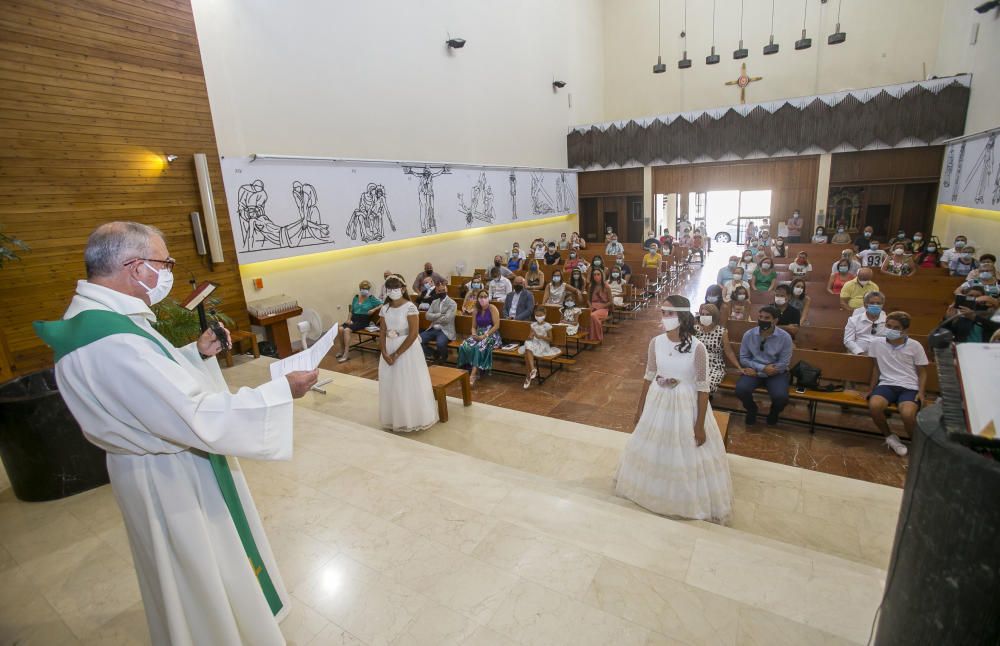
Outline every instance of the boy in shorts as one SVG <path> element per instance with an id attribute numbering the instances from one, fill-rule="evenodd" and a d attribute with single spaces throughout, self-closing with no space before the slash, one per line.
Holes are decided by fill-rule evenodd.
<path id="1" fill-rule="evenodd" d="M 886 315 L 884 340 L 874 339 L 869 346 L 868 354 L 876 363 L 873 373 L 869 398 L 869 408 L 873 421 L 886 437 L 886 443 L 898 456 L 906 456 L 907 449 L 898 436 L 890 431 L 885 414 L 887 407 L 891 404 L 897 404 L 907 435 L 913 437 L 917 412 L 923 403 L 928 361 L 926 354 L 920 343 L 909 338 L 906 332 L 910 325 L 910 317 L 906 312 L 897 311 Z"/>

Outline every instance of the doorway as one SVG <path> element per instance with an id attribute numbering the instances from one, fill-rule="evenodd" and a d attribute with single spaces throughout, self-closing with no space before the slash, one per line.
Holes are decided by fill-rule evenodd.
<path id="1" fill-rule="evenodd" d="M 888 239 L 890 227 L 891 208 L 891 204 L 868 204 L 865 216 L 865 225 L 872 227 L 874 231 L 873 237 L 877 239 Z"/>

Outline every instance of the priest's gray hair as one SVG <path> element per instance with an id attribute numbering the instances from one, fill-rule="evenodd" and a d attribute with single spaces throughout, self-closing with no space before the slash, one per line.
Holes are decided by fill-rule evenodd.
<path id="1" fill-rule="evenodd" d="M 126 262 L 135 258 L 148 257 L 151 239 L 155 236 L 163 238 L 162 232 L 157 228 L 136 222 L 124 221 L 106 223 L 100 226 L 89 236 L 84 255 L 87 277 L 90 278 L 110 276 L 120 270 Z"/>

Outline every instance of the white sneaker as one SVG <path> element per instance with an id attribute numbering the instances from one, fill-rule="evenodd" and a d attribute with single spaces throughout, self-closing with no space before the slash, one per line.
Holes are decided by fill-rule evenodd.
<path id="1" fill-rule="evenodd" d="M 347 354 L 345 354 L 337 357 L 337 359 L 338 363 L 342 363 L 347 362 L 349 358 Z"/>
<path id="2" fill-rule="evenodd" d="M 907 448 L 895 434 L 891 434 L 886 438 L 885 442 L 898 456 L 906 456 L 908 452 Z"/>

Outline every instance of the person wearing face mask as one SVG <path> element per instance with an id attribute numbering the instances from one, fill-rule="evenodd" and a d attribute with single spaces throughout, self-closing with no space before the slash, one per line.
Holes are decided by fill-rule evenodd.
<path id="1" fill-rule="evenodd" d="M 561 351 L 551 345 L 552 337 L 552 325 L 546 321 L 546 311 L 544 305 L 537 305 L 533 312 L 534 321 L 530 324 L 531 332 L 528 339 L 517 351 L 524 356 L 527 370 L 527 375 L 523 385 L 523 389 L 528 389 L 538 374 L 535 362 L 535 357 L 548 358 L 559 355 Z"/>
<path id="2" fill-rule="evenodd" d="M 825 244 L 828 242 L 828 238 L 825 232 L 825 228 L 821 226 L 816 228 L 815 233 L 810 241 L 814 244 Z"/>
<path id="3" fill-rule="evenodd" d="M 543 257 L 544 265 L 552 266 L 562 264 L 563 260 L 561 255 L 556 248 L 555 243 L 549 243 L 547 250 Z"/>
<path id="4" fill-rule="evenodd" d="M 659 244 L 659 240 L 653 231 L 650 231 L 647 236 L 643 243 L 643 248 L 648 250 L 651 244 Z"/>
<path id="5" fill-rule="evenodd" d="M 545 282 L 545 275 L 540 269 L 537 261 L 531 260 L 528 266 L 528 270 L 524 275 L 527 288 L 533 290 L 540 290 L 544 288 Z"/>
<path id="6" fill-rule="evenodd" d="M 585 239 L 579 236 L 578 232 L 573 232 L 571 236 L 569 244 L 571 249 L 575 245 L 578 249 L 582 250 L 587 248 L 587 243 Z"/>
<path id="7" fill-rule="evenodd" d="M 968 245 L 968 238 L 963 235 L 957 235 L 954 240 L 953 247 L 945 250 L 937 249 L 942 252 L 941 254 L 941 267 L 946 268 L 950 268 L 950 264 L 955 258 L 957 254 L 961 253 L 964 248 Z"/>
<path id="8" fill-rule="evenodd" d="M 847 259 L 842 259 L 834 264 L 833 271 L 830 276 L 827 285 L 827 292 L 836 295 L 840 295 L 843 286 L 856 277 L 856 272 L 852 271 L 852 265 Z"/>
<path id="9" fill-rule="evenodd" d="M 582 313 L 582 309 L 578 305 L 577 297 L 571 293 L 568 293 L 560 311 L 560 324 L 566 326 L 566 331 L 568 336 L 573 337 L 579 333 L 579 318 Z"/>
<path id="10" fill-rule="evenodd" d="M 630 281 L 632 274 L 631 268 L 625 261 L 624 255 L 618 255 L 615 260 L 615 265 L 612 269 L 616 268 L 621 271 L 623 280 L 627 283 Z"/>
<path id="11" fill-rule="evenodd" d="M 605 249 L 605 255 L 612 257 L 616 256 L 620 254 L 624 254 L 624 247 L 619 241 L 617 235 L 612 235 Z"/>
<path id="12" fill-rule="evenodd" d="M 583 259 L 578 248 L 574 247 L 569 251 L 568 258 L 564 266 L 566 271 L 570 272 L 578 268 L 585 272 L 588 266 Z"/>
<path id="13" fill-rule="evenodd" d="M 892 244 L 899 243 L 903 243 L 904 245 L 908 245 L 912 242 L 906 235 L 905 231 L 901 229 L 896 234 L 895 238 L 890 241 Z"/>
<path id="14" fill-rule="evenodd" d="M 941 253 L 937 243 L 934 239 L 928 242 L 916 256 L 915 261 L 918 267 L 925 268 L 932 268 L 939 267 L 941 262 Z"/>
<path id="15" fill-rule="evenodd" d="M 689 263 L 695 262 L 695 256 L 697 256 L 697 262 L 704 265 L 705 255 L 705 244 L 704 237 L 700 229 L 695 229 L 694 233 L 691 239 L 688 260 Z"/>
<path id="16" fill-rule="evenodd" d="M 777 284 L 777 273 L 774 269 L 772 259 L 766 257 L 762 258 L 759 267 L 752 273 L 751 288 L 756 291 L 766 292 L 773 291 Z"/>
<path id="17" fill-rule="evenodd" d="M 731 295 L 731 300 L 723 304 L 723 317 L 725 321 L 744 321 L 749 320 L 750 304 L 749 291 L 746 286 L 740 285 L 735 287 Z"/>
<path id="18" fill-rule="evenodd" d="M 723 305 L 723 291 L 721 286 L 717 284 L 712 284 L 707 287 L 704 302 L 716 306 L 721 312 Z M 726 321 L 723 317 L 722 322 Z"/>
<path id="19" fill-rule="evenodd" d="M 774 292 L 774 297 L 773 306 L 779 313 L 775 320 L 775 324 L 779 326 L 790 334 L 794 339 L 801 321 L 801 314 L 799 310 L 791 306 L 790 302 L 791 298 L 791 288 L 787 285 L 779 285 Z"/>
<path id="20" fill-rule="evenodd" d="M 403 282 L 399 277 L 393 276 L 386 281 L 387 301 L 381 309 L 379 342 L 380 356 L 378 375 L 379 395 L 379 419 L 382 427 L 393 432 L 413 432 L 428 428 L 438 422 L 439 416 L 424 353 L 417 341 L 419 337 L 419 313 L 417 308 L 410 300 Z M 439 278 L 446 291 L 447 281 L 443 278 Z"/>
<path id="21" fill-rule="evenodd" d="M 912 255 L 907 255 L 906 250 L 906 244 L 902 242 L 894 242 L 891 248 L 891 253 L 886 257 L 881 266 L 881 271 L 885 273 L 902 277 L 911 276 L 916 270 Z"/>
<path id="22" fill-rule="evenodd" d="M 979 259 L 978 268 L 970 272 L 966 281 L 955 291 L 955 295 L 964 293 L 971 287 L 982 287 L 986 294 L 995 298 L 1000 296 L 1000 285 L 998 282 L 996 272 L 996 256 L 992 254 L 982 254 Z"/>
<path id="23" fill-rule="evenodd" d="M 284 643 L 278 623 L 287 614 L 290 601 L 248 487 L 235 459 L 290 460 L 293 442 L 293 400 L 304 396 L 317 381 L 318 371 L 294 372 L 256 387 L 230 392 L 216 358 L 223 346 L 211 328 L 185 347 L 176 347 L 154 329 L 155 316 L 151 308 L 169 295 L 173 284 L 173 260 L 160 230 L 135 222 L 107 222 L 90 234 L 84 253 L 86 280 L 80 280 L 62 321 L 35 322 L 35 332 L 55 350 L 55 374 L 61 396 L 87 439 L 107 453 L 106 464 L 112 490 L 122 515 L 138 581 L 156 583 L 140 586 L 152 644 L 168 644 L 181 635 L 211 635 L 226 642 L 252 635 L 257 643 Z M 241 540 L 234 517 L 249 530 L 246 541 Z"/>
<path id="24" fill-rule="evenodd" d="M 808 254 L 805 252 L 799 252 L 796 257 L 795 261 L 789 264 L 789 271 L 793 277 L 806 277 L 812 270 L 812 266 L 808 259 Z"/>
<path id="25" fill-rule="evenodd" d="M 772 258 L 783 258 L 787 257 L 786 240 L 780 236 L 771 240 L 770 247 L 770 254 Z"/>
<path id="26" fill-rule="evenodd" d="M 385 290 L 384 281 L 394 274 L 390 269 L 386 269 L 383 273 L 383 282 L 378 291 L 377 298 L 382 302 L 384 302 L 386 297 Z"/>
<path id="27" fill-rule="evenodd" d="M 495 267 L 490 272 L 491 278 L 486 289 L 488 290 L 490 301 L 504 301 L 508 295 L 513 291 L 513 285 L 509 279 L 501 275 L 499 268 Z"/>
<path id="28" fill-rule="evenodd" d="M 848 352 L 857 355 L 865 355 L 872 342 L 884 336 L 886 316 L 884 309 L 885 297 L 880 291 L 874 291 L 864 295 L 864 305 L 853 313 L 845 325 L 843 343 Z"/>
<path id="29" fill-rule="evenodd" d="M 955 303 L 948 308 L 942 326 L 954 333 L 955 343 L 976 342 L 987 342 L 1000 326 L 991 320 L 998 307 L 998 298 L 987 295 L 983 286 L 971 286 L 965 294 L 956 296 Z"/>
<path id="30" fill-rule="evenodd" d="M 425 280 L 429 280 L 433 289 L 433 283 L 439 279 L 443 279 L 444 277 L 434 271 L 432 263 L 426 262 L 424 266 L 424 271 L 415 278 L 412 285 L 412 291 L 418 294 L 422 292 Z"/>
<path id="31" fill-rule="evenodd" d="M 448 356 L 448 343 L 456 339 L 455 318 L 457 311 L 457 303 L 448 296 L 448 283 L 442 280 L 435 285 L 435 299 L 431 304 L 425 315 L 430 326 L 419 334 L 420 340 L 426 358 L 437 363 L 445 363 Z"/>
<path id="32" fill-rule="evenodd" d="M 872 268 L 880 268 L 888 255 L 885 250 L 880 249 L 880 244 L 876 240 L 869 243 L 868 249 L 862 251 L 857 255 L 863 267 Z"/>
<path id="33" fill-rule="evenodd" d="M 558 250 L 563 251 L 568 250 L 569 246 L 569 241 L 565 232 L 560 234 L 560 238 L 557 244 Z"/>
<path id="34" fill-rule="evenodd" d="M 476 296 L 478 292 L 486 287 L 486 283 L 481 274 L 477 274 L 466 286 L 467 288 L 465 292 L 460 310 L 462 315 L 474 315 L 476 307 Z"/>
<path id="35" fill-rule="evenodd" d="M 371 282 L 364 280 L 359 283 L 359 289 L 357 294 L 353 296 L 350 307 L 351 318 L 343 323 L 334 343 L 335 356 L 338 362 L 346 362 L 348 358 L 348 353 L 351 343 L 351 334 L 360 331 L 371 325 L 371 316 L 382 306 L 382 301 L 371 294 Z"/>
<path id="36" fill-rule="evenodd" d="M 590 332 L 588 338 L 593 341 L 602 341 L 604 337 L 604 323 L 610 314 L 610 309 L 612 305 L 612 297 L 610 289 L 605 281 L 603 272 L 599 268 L 594 268 L 591 273 L 589 300 L 591 308 L 590 323 Z"/>
<path id="37" fill-rule="evenodd" d="M 737 266 L 744 271 L 744 276 L 751 276 L 757 267 L 757 263 L 754 260 L 753 251 L 747 250 L 742 253 L 741 259 Z"/>
<path id="38" fill-rule="evenodd" d="M 873 227 L 867 225 L 855 239 L 853 244 L 855 248 L 855 251 L 859 253 L 864 250 L 869 249 L 869 246 L 873 238 Z"/>
<path id="39" fill-rule="evenodd" d="M 796 278 L 790 283 L 791 294 L 788 302 L 790 306 L 796 309 L 800 312 L 800 325 L 808 325 L 808 316 L 811 303 L 811 298 L 806 292 L 806 281 L 801 278 Z"/>
<path id="40" fill-rule="evenodd" d="M 509 271 L 514 272 L 521 270 L 524 261 L 521 256 L 519 248 L 513 248 L 509 256 L 506 267 Z"/>
<path id="41" fill-rule="evenodd" d="M 849 280 L 843 284 L 839 295 L 841 303 L 841 309 L 845 309 L 850 312 L 854 312 L 857 308 L 862 306 L 865 295 L 871 292 L 879 291 L 879 286 L 872 280 L 873 272 L 871 268 L 863 267 L 858 273 L 856 278 Z"/>
<path id="42" fill-rule="evenodd" d="M 717 274 L 716 284 L 721 286 L 733 279 L 733 272 L 738 266 L 740 258 L 736 255 L 731 255 L 728 260 L 728 263 L 719 270 Z"/>
<path id="43" fill-rule="evenodd" d="M 698 322 L 695 326 L 695 335 L 704 344 L 709 356 L 709 378 L 711 394 L 717 392 L 719 384 L 725 378 L 727 361 L 734 369 L 739 367 L 738 359 L 732 348 L 726 327 L 720 322 L 721 316 L 720 311 L 714 304 L 706 303 L 699 308 Z"/>
<path id="44" fill-rule="evenodd" d="M 977 268 L 977 263 L 975 259 L 975 248 L 967 245 L 958 253 L 954 254 L 949 267 L 949 275 L 953 276 L 966 277 Z"/>
<path id="45" fill-rule="evenodd" d="M 682 296 L 672 295 L 667 298 L 668 306 L 661 308 L 663 332 L 649 342 L 645 377 L 635 418 L 635 427 L 623 451 L 615 479 L 615 493 L 657 514 L 728 524 L 732 513 L 733 499 L 732 481 L 723 439 L 710 405 L 709 356 L 704 344 L 695 337 L 694 318 L 690 311 L 690 302 Z"/>
<path id="46" fill-rule="evenodd" d="M 801 233 L 803 225 L 803 220 L 799 211 L 795 210 L 790 218 L 786 221 L 787 237 L 787 242 L 792 243 L 801 243 Z"/>
<path id="47" fill-rule="evenodd" d="M 433 280 L 429 278 L 425 278 L 421 287 L 421 290 L 417 296 L 417 303 L 419 311 L 426 311 L 435 298 L 435 284 Z"/>
<path id="48" fill-rule="evenodd" d="M 659 250 L 665 255 L 669 255 L 673 253 L 674 238 L 667 232 L 664 232 L 659 239 Z"/>
<path id="49" fill-rule="evenodd" d="M 748 244 L 752 241 L 756 239 L 757 231 L 757 224 L 752 220 L 748 220 L 746 225 L 744 241 Z"/>
<path id="50" fill-rule="evenodd" d="M 613 305 L 620 308 L 625 306 L 624 297 L 625 280 L 620 269 L 616 265 L 608 271 L 608 278 L 606 282 L 611 293 L 612 301 Z"/>
<path id="51" fill-rule="evenodd" d="M 913 254 L 917 254 L 921 252 L 926 244 L 924 236 L 921 232 L 915 232 L 912 238 L 912 241 L 907 244 L 907 252 Z"/>
<path id="52" fill-rule="evenodd" d="M 844 249 L 841 253 L 841 257 L 832 263 L 831 269 L 831 273 L 838 273 L 838 267 L 843 261 L 848 263 L 848 274 L 856 275 L 857 271 L 861 268 L 861 263 L 855 259 L 853 249 Z"/>
<path id="53" fill-rule="evenodd" d="M 475 383 L 478 379 L 481 371 L 488 371 L 492 369 L 494 349 L 502 344 L 499 332 L 501 316 L 499 311 L 490 301 L 489 293 L 485 290 L 480 290 L 476 295 L 476 308 L 472 327 L 473 333 L 463 341 L 458 351 L 458 368 L 471 369 L 470 385 Z"/>
<path id="54" fill-rule="evenodd" d="M 852 240 L 850 235 L 847 231 L 845 225 L 841 224 L 838 224 L 836 231 L 830 240 L 831 244 L 843 245 L 844 244 L 850 244 Z"/>
<path id="55" fill-rule="evenodd" d="M 654 269 L 659 267 L 663 260 L 663 257 L 659 250 L 659 245 L 654 244 L 649 246 L 649 251 L 644 255 L 641 263 L 641 267 Z"/>
<path id="56" fill-rule="evenodd" d="M 922 345 L 906 335 L 910 322 L 910 316 L 904 312 L 896 311 L 886 316 L 884 340 L 872 341 L 868 353 L 875 361 L 871 382 L 871 391 L 868 397 L 869 408 L 873 421 L 886 438 L 886 443 L 898 456 L 905 456 L 908 450 L 897 435 L 890 430 L 885 414 L 889 404 L 896 404 L 906 432 L 912 439 L 916 423 L 916 416 L 925 399 L 924 390 L 926 385 L 928 360 Z"/>
<path id="57" fill-rule="evenodd" d="M 589 290 L 587 282 L 584 277 L 585 275 L 579 267 L 576 267 L 570 274 L 568 285 L 581 294 L 587 294 Z"/>
<path id="58" fill-rule="evenodd" d="M 493 264 L 493 268 L 499 270 L 501 276 L 508 279 L 514 275 L 514 272 L 509 269 L 504 261 L 502 256 L 498 254 L 494 256 Z"/>
<path id="59" fill-rule="evenodd" d="M 723 285 L 723 298 L 724 302 L 729 302 L 732 298 L 734 290 L 738 287 L 744 287 L 748 292 L 751 288 L 749 282 L 745 278 L 743 267 L 737 267 L 733 272 L 733 278 Z"/>
<path id="60" fill-rule="evenodd" d="M 758 325 L 746 331 L 741 342 L 739 358 L 742 373 L 735 387 L 735 394 L 746 410 L 746 426 L 751 426 L 756 423 L 758 407 L 753 398 L 755 388 L 765 386 L 772 402 L 767 418 L 768 425 L 776 425 L 781 412 L 788 403 L 789 365 L 793 350 L 792 336 L 775 324 L 781 313 L 773 306 L 768 305 L 758 311 Z"/>
<path id="61" fill-rule="evenodd" d="M 557 305 L 562 306 L 566 296 L 567 292 L 575 292 L 575 290 L 567 285 L 564 280 L 562 271 L 556 270 L 552 275 L 549 283 L 546 287 L 543 296 L 543 303 L 549 305 Z"/>
<path id="62" fill-rule="evenodd" d="M 544 238 L 536 238 L 532 243 L 533 257 L 540 262 L 544 262 L 544 256 L 546 252 L 546 246 Z"/>
<path id="63" fill-rule="evenodd" d="M 534 299 L 532 293 L 525 288 L 525 279 L 521 276 L 516 276 L 514 280 L 513 291 L 505 296 L 503 311 L 503 318 L 525 321 L 530 320 L 535 306 Z"/>

